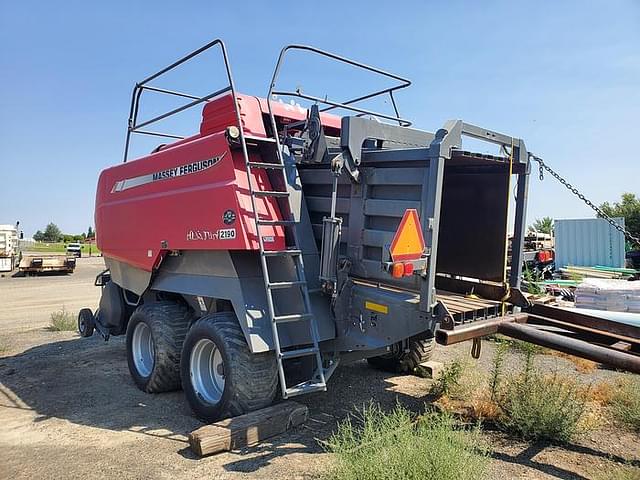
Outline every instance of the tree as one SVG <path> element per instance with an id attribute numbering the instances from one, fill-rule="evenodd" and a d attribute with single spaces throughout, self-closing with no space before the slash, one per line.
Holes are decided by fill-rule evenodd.
<path id="1" fill-rule="evenodd" d="M 86 238 L 92 238 L 95 234 L 93 230 L 92 226 L 89 226 L 86 234 Z"/>
<path id="2" fill-rule="evenodd" d="M 621 202 L 617 202 L 612 205 L 608 202 L 603 203 L 600 208 L 608 217 L 623 217 L 625 221 L 625 227 L 630 233 L 636 237 L 640 237 L 640 198 L 637 198 L 635 194 L 631 193 L 623 193 L 621 197 Z"/>
<path id="3" fill-rule="evenodd" d="M 34 233 L 33 238 L 35 241 L 39 241 L 39 242 L 44 240 L 44 234 L 42 231 L 38 230 L 37 230 L 35 234 Z"/>
<path id="4" fill-rule="evenodd" d="M 536 219 L 532 226 L 532 230 L 534 230 L 540 233 L 551 234 L 553 229 L 553 219 L 550 217 L 544 217 L 541 219 Z"/>
<path id="5" fill-rule="evenodd" d="M 41 241 L 52 242 L 57 242 L 61 240 L 62 235 L 61 231 L 58 226 L 53 223 L 49 223 L 46 227 Z"/>

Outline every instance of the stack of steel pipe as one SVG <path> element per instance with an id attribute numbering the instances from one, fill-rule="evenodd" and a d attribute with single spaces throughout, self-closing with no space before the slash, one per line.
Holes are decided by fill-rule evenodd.
<path id="1" fill-rule="evenodd" d="M 607 320 L 593 315 L 588 315 L 545 305 L 535 304 L 527 312 L 511 314 L 458 327 L 450 330 L 440 329 L 436 331 L 436 341 L 445 346 L 497 333 L 590 360 L 618 369 L 640 374 L 640 327 Z"/>

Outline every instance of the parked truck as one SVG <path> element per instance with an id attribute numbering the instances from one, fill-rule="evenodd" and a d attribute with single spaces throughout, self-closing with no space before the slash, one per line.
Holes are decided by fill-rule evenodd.
<path id="1" fill-rule="evenodd" d="M 4 224 L 0 226 L 0 272 L 12 272 L 16 266 L 19 254 L 18 241 L 18 233 L 16 225 Z"/>
<path id="2" fill-rule="evenodd" d="M 327 381 L 340 363 L 368 359 L 373 366 L 406 373 L 432 355 L 436 327 L 451 327 L 505 315 L 515 306 L 529 305 L 518 289 L 521 272 L 529 162 L 524 140 L 456 120 L 448 121 L 434 132 L 417 129 L 395 109 L 391 114 L 369 111 L 359 101 L 385 95 L 395 107 L 394 94 L 411 84 L 400 76 L 311 47 L 290 45 L 281 52 L 266 99 L 236 92 L 224 45 L 218 39 L 135 85 L 133 93 L 123 163 L 103 170 L 98 180 L 95 216 L 98 246 L 103 253 L 107 269 L 95 279 L 103 291 L 97 312 L 82 309 L 77 326 L 84 337 L 97 330 L 104 338 L 125 334 L 128 366 L 135 384 L 145 392 L 162 392 L 182 388 L 193 411 L 206 421 L 267 406 L 277 398 L 327 390 Z M 307 92 L 278 89 L 281 69 L 292 51 L 323 57 L 386 78 L 393 85 L 343 102 Z M 228 84 L 204 96 L 169 90 L 152 82 L 211 48 L 220 50 Z M 205 105 L 197 133 L 187 137 L 148 130 L 149 126 L 185 109 Z M 144 121 L 137 117 L 143 97 L 149 91 L 186 99 L 186 105 Z M 164 135 L 174 140 L 133 161 L 127 157 L 134 134 Z M 495 155 L 465 150 L 464 137 L 494 144 Z M 507 231 L 513 231 L 511 271 L 507 277 Z M 279 101 L 287 96 L 311 104 L 306 108 Z M 514 216 L 506 214 L 514 191 L 516 195 Z"/>

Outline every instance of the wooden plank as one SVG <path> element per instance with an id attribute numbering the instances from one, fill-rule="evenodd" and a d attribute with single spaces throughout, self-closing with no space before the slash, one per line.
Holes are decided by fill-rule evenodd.
<path id="1" fill-rule="evenodd" d="M 443 370 L 443 364 L 440 362 L 432 361 L 428 361 L 418 364 L 414 369 L 414 374 L 420 377 L 430 379 L 436 379 L 440 375 Z"/>
<path id="2" fill-rule="evenodd" d="M 284 432 L 290 428 L 304 423 L 308 417 L 308 408 L 296 402 L 287 401 L 233 418 L 222 420 L 213 424 L 204 426 L 195 430 L 189 434 L 189 441 L 191 449 L 199 456 L 203 456 L 254 445 L 266 439 Z"/>

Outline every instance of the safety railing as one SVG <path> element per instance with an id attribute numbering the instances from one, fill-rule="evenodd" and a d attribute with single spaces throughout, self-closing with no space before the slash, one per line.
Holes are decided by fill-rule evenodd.
<path id="1" fill-rule="evenodd" d="M 132 134 L 139 134 L 178 139 L 186 138 L 172 133 L 159 132 L 150 130 L 144 130 L 143 128 L 194 107 L 213 98 L 228 92 L 235 98 L 236 91 L 230 67 L 226 48 L 222 40 L 217 39 L 190 53 L 168 66 L 139 82 L 135 85 L 132 93 L 124 153 L 124 162 L 127 162 Z M 195 57 L 216 46 L 219 47 L 224 64 L 228 81 L 228 86 L 205 95 L 201 96 L 171 90 L 151 85 L 149 83 Z M 162 94 L 180 97 L 192 100 L 188 103 L 137 124 L 142 94 L 146 91 L 150 91 Z M 237 120 L 240 126 L 240 116 L 235 102 L 233 102 L 235 107 Z M 243 147 L 245 138 L 241 138 Z"/>
<path id="2" fill-rule="evenodd" d="M 275 119 L 272 113 L 271 104 L 275 96 L 296 97 L 327 106 L 319 110 L 324 113 L 333 109 L 340 108 L 355 112 L 361 115 L 369 115 L 397 122 L 402 126 L 411 126 L 411 122 L 400 116 L 393 93 L 411 85 L 411 81 L 405 78 L 348 58 L 310 46 L 293 44 L 285 47 L 280 52 L 268 93 L 267 102 L 274 132 L 276 131 Z M 306 51 L 324 57 L 395 80 L 398 84 L 363 95 L 346 101 L 338 102 L 325 97 L 320 97 L 304 93 L 298 89 L 294 91 L 277 90 L 276 86 L 286 54 L 293 50 Z M 388 94 L 395 113 L 395 115 L 389 115 L 362 108 L 354 105 L 360 102 L 381 96 Z"/>

